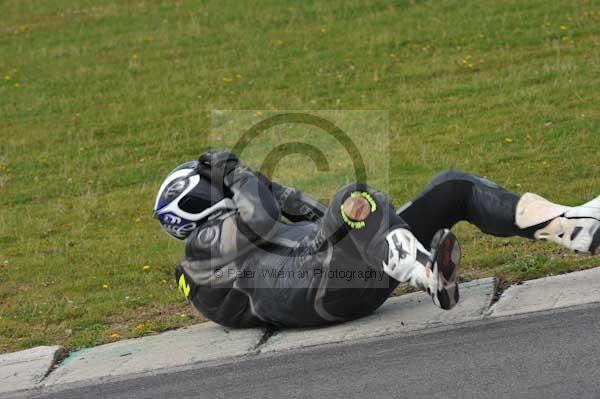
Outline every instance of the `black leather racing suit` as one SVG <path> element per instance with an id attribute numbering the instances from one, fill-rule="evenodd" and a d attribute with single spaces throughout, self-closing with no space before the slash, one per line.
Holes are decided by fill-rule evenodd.
<path id="1" fill-rule="evenodd" d="M 426 248 L 438 229 L 452 226 L 460 220 L 470 221 L 486 233 L 502 236 L 520 235 L 531 238 L 534 230 L 519 230 L 514 223 L 518 197 L 492 182 L 470 175 L 453 171 L 444 172 L 435 177 L 420 195 L 396 212 L 385 194 L 362 184 L 348 184 L 337 192 L 328 208 L 305 196 L 300 191 L 269 183 L 245 166 L 239 166 L 225 178 L 225 184 L 231 190 L 237 210 L 209 220 L 190 235 L 186 242 L 185 255 L 176 268 L 176 280 L 180 289 L 199 311 L 213 321 L 229 327 L 274 326 L 312 326 L 354 319 L 371 313 L 385 301 L 398 283 L 382 271 L 382 262 L 388 261 L 388 247 L 385 238 L 390 229 L 401 227 L 408 228 Z M 367 193 L 375 204 L 363 227 L 354 225 L 342 217 L 341 204 L 353 192 Z M 291 222 L 282 222 L 283 214 Z"/>

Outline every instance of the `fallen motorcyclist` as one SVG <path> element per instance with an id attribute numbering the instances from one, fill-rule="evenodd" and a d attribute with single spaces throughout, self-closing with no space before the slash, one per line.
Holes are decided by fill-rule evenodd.
<path id="1" fill-rule="evenodd" d="M 429 294 L 436 306 L 449 311 L 459 300 L 458 268 L 461 254 L 458 240 L 450 230 L 458 221 L 467 221 L 485 233 L 500 237 L 518 236 L 530 239 L 551 241 L 581 253 L 597 253 L 600 245 L 600 197 L 580 206 L 570 207 L 553 203 L 533 193 L 513 194 L 492 181 L 468 174 L 450 170 L 436 175 L 419 195 L 397 211 L 386 194 L 360 182 L 345 185 L 335 194 L 328 208 L 297 189 L 283 186 L 244 165 L 231 152 L 211 150 L 202 154 L 198 160 L 182 164 L 169 173 L 158 191 L 153 213 L 164 229 L 174 238 L 185 241 L 185 254 L 176 267 L 176 281 L 181 292 L 208 318 L 225 326 L 236 327 L 268 326 L 283 327 L 315 326 L 355 319 L 369 314 L 381 306 L 399 284 L 405 282 Z"/>

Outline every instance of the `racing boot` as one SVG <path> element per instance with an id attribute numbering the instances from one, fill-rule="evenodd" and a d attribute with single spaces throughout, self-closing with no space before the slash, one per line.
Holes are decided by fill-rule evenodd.
<path id="1" fill-rule="evenodd" d="M 540 226 L 534 233 L 534 239 L 550 241 L 564 246 L 579 253 L 600 254 L 600 196 L 582 205 L 575 207 L 569 207 L 553 203 L 536 194 L 526 193 L 520 199 L 517 206 L 515 223 L 522 229 Z"/>
<path id="2" fill-rule="evenodd" d="M 431 251 L 427 251 L 408 229 L 400 228 L 390 231 L 386 237 L 389 249 L 388 262 L 383 262 L 383 270 L 393 278 L 401 282 L 407 282 L 412 286 L 427 292 L 432 298 L 435 305 L 443 309 L 448 310 L 455 306 L 459 299 L 458 274 L 458 268 L 461 256 L 460 246 L 456 237 L 449 229 L 440 229 L 434 237 L 431 244 Z"/>

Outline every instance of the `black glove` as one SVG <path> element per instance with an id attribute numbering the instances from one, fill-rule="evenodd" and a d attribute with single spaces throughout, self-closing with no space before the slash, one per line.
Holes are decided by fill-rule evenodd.
<path id="1" fill-rule="evenodd" d="M 236 155 L 229 151 L 225 150 L 208 150 L 201 155 L 198 160 L 198 165 L 196 169 L 199 175 L 209 180 L 216 188 L 224 188 L 224 177 L 233 171 L 240 163 L 240 162 Z"/>

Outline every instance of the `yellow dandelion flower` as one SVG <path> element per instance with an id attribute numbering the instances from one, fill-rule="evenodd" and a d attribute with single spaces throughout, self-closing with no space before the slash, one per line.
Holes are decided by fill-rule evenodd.
<path id="1" fill-rule="evenodd" d="M 226 76 L 222 78 L 223 82 L 228 83 L 232 82 L 234 80 L 231 78 Z"/>
<path id="2" fill-rule="evenodd" d="M 113 332 L 110 337 L 111 339 L 116 340 L 120 339 L 121 337 L 122 336 L 118 333 L 117 332 Z"/>
<path id="3" fill-rule="evenodd" d="M 145 271 L 150 269 L 150 265 L 147 265 L 147 264 L 143 266 L 143 270 Z"/>
<path id="4" fill-rule="evenodd" d="M 563 30 L 564 31 L 568 29 L 569 28 L 565 25 L 560 25 L 560 30 Z"/>
<path id="5" fill-rule="evenodd" d="M 253 114 L 256 116 L 262 116 L 263 114 L 263 112 L 261 111 L 257 111 Z"/>
<path id="6" fill-rule="evenodd" d="M 283 45 L 284 43 L 284 41 L 280 39 L 279 39 L 275 41 L 275 44 L 279 46 Z"/>
<path id="7" fill-rule="evenodd" d="M 136 53 L 133 53 L 131 57 L 133 60 L 137 60 L 139 57 L 140 56 Z"/>
<path id="8" fill-rule="evenodd" d="M 19 83 L 15 83 L 14 86 L 15 88 L 19 88 L 20 86 L 20 84 Z"/>
<path id="9" fill-rule="evenodd" d="M 142 329 L 146 326 L 145 325 L 144 323 L 141 323 L 137 324 L 135 328 L 138 329 Z"/>
<path id="10" fill-rule="evenodd" d="M 236 78 L 239 79 L 243 78 L 242 77 L 242 75 L 240 74 L 236 74 Z"/>
<path id="11" fill-rule="evenodd" d="M 513 142 L 513 138 L 511 137 L 505 137 L 504 141 L 507 143 L 511 143 Z"/>
<path id="12" fill-rule="evenodd" d="M 103 284 L 102 287 L 104 289 L 108 289 L 109 287 L 109 285 L 107 284 Z"/>
<path id="13" fill-rule="evenodd" d="M 11 76 L 7 75 L 5 75 L 4 78 L 5 81 L 9 81 L 11 80 Z"/>
<path id="14" fill-rule="evenodd" d="M 323 27 L 321 27 L 320 30 L 320 32 L 324 34 L 325 33 L 327 33 L 327 28 Z"/>
<path id="15" fill-rule="evenodd" d="M 549 162 L 545 161 L 543 161 L 542 164 L 544 167 L 548 167 L 550 166 Z"/>
<path id="16" fill-rule="evenodd" d="M 471 63 L 469 63 L 468 66 L 468 68 L 473 68 L 473 64 Z"/>
<path id="17" fill-rule="evenodd" d="M 528 133 L 526 137 L 527 141 L 532 141 L 532 136 L 529 134 Z"/>
<path id="18" fill-rule="evenodd" d="M 163 284 L 167 283 L 168 282 L 164 279 L 162 279 L 161 282 Z"/>

